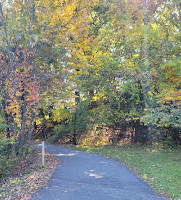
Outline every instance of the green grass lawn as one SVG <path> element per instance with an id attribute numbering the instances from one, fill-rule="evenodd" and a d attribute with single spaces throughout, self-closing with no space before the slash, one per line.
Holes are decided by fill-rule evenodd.
<path id="1" fill-rule="evenodd" d="M 91 147 L 83 147 L 79 146 L 75 148 L 81 150 L 93 153 L 96 153 L 118 161 L 126 165 L 135 171 L 138 175 L 149 183 L 153 189 L 161 194 L 173 199 L 177 199 L 181 200 L 181 151 L 177 150 L 168 151 L 160 150 L 153 150 L 141 147 L 136 146 L 118 147 L 114 147 L 112 146 L 95 148 Z"/>

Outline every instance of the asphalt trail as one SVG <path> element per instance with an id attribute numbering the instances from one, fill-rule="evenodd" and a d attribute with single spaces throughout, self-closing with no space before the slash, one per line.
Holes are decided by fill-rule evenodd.
<path id="1" fill-rule="evenodd" d="M 45 148 L 46 151 L 55 155 L 60 159 L 60 163 L 58 165 L 51 178 L 48 182 L 46 187 L 40 190 L 32 196 L 32 200 L 164 200 L 165 198 L 158 196 L 149 186 L 133 173 L 130 169 L 116 161 L 94 154 L 87 153 L 61 147 L 61 146 L 46 145 Z M 39 144 L 37 148 L 42 148 Z"/>

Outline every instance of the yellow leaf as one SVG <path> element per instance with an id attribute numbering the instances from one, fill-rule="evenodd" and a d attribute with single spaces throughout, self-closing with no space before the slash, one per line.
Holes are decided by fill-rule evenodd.
<path id="1" fill-rule="evenodd" d="M 148 178 L 147 174 L 143 174 L 143 178 L 145 179 L 149 179 Z"/>

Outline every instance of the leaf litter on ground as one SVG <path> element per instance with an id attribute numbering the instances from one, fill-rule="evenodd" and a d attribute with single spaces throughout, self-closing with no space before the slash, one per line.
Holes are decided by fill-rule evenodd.
<path id="1" fill-rule="evenodd" d="M 12 173 L 11 176 L 5 178 L 1 181 L 0 186 L 0 199 L 5 200 L 26 200 L 30 199 L 32 194 L 41 188 L 44 187 L 51 176 L 57 165 L 59 161 L 56 157 L 48 153 L 45 153 L 45 165 L 46 166 L 42 167 L 41 152 L 37 151 L 36 150 L 36 155 L 32 162 L 31 163 L 25 162 L 27 161 L 20 163 L 22 164 L 17 164 Z"/>

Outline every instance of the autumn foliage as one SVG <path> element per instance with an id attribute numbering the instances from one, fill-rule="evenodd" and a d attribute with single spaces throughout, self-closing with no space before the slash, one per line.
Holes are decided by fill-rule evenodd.
<path id="1" fill-rule="evenodd" d="M 181 99 L 180 78 L 181 61 L 180 48 L 180 23 L 181 17 L 179 1 L 145 0 L 110 1 L 88 0 L 30 0 L 22 1 L 18 0 L 8 3 L 0 4 L 1 12 L 0 31 L 1 45 L 0 56 L 1 88 L 0 92 L 1 110 L 1 122 L 5 135 L 17 141 L 20 145 L 24 145 L 31 140 L 33 134 L 39 137 L 46 137 L 48 133 L 57 141 L 61 140 L 74 141 L 80 138 L 85 134 L 92 132 L 99 135 L 106 130 L 111 132 L 108 141 L 117 142 L 125 140 L 131 142 L 152 143 L 156 140 L 165 139 L 179 145 L 181 140 L 180 135 L 180 103 Z"/>

